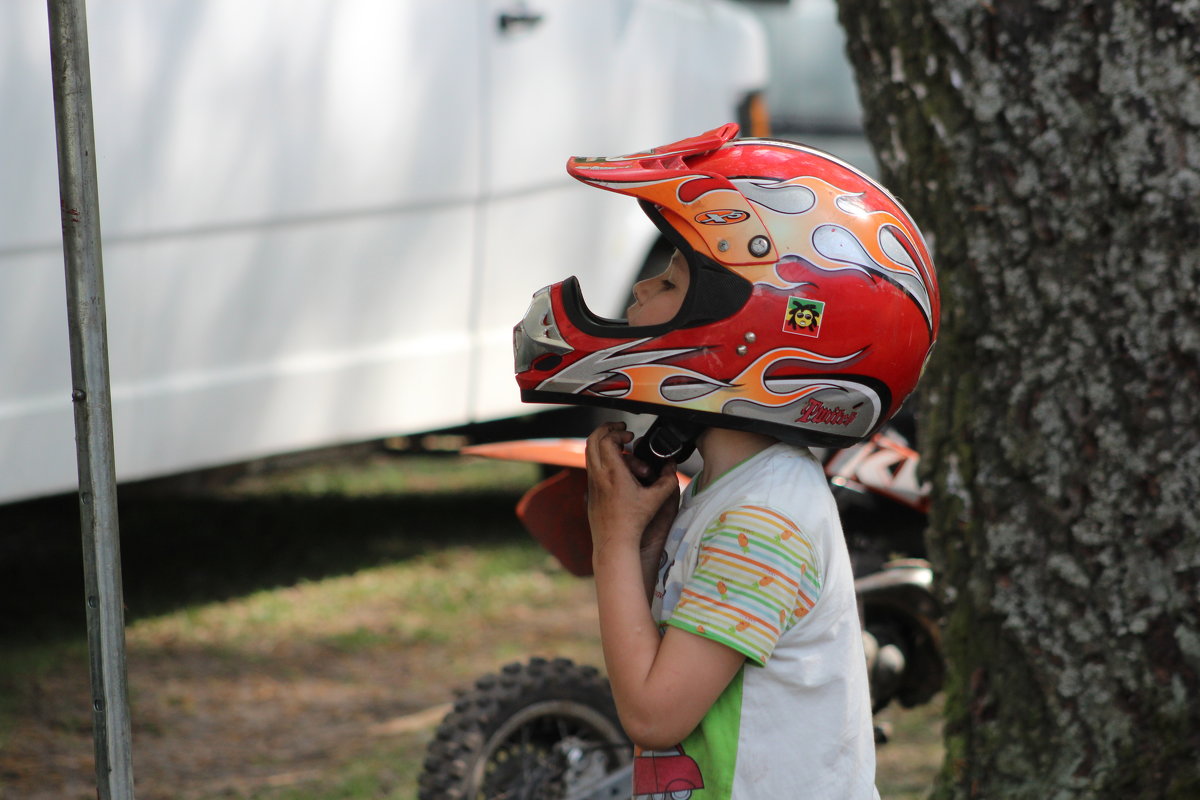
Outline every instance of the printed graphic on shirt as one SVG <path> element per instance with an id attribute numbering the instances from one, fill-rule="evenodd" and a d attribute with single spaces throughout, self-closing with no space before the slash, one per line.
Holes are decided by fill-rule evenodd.
<path id="1" fill-rule="evenodd" d="M 820 595 L 821 581 L 811 543 L 789 518 L 765 506 L 743 505 L 721 512 L 701 536 L 696 571 L 683 589 L 668 623 L 719 642 L 745 654 L 751 660 L 764 666 L 782 633 L 810 612 Z"/>
<path id="2" fill-rule="evenodd" d="M 663 751 L 637 750 L 634 762 L 634 800 L 669 797 L 690 797 L 692 791 L 705 788 L 700 768 L 696 761 L 684 752 L 681 745 Z"/>

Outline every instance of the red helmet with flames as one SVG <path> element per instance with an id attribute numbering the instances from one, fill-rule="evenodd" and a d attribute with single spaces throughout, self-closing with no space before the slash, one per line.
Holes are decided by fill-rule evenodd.
<path id="1" fill-rule="evenodd" d="M 897 411 L 915 386 L 936 339 L 939 323 L 939 295 L 932 259 L 916 225 L 894 197 L 872 179 L 829 155 L 793 142 L 735 138 L 738 126 L 730 124 L 696 137 L 640 153 L 612 158 L 572 158 L 566 164 L 569 174 L 587 184 L 637 198 L 650 218 L 685 257 L 691 270 L 688 291 L 677 315 L 664 325 L 638 326 L 597 316 L 587 308 L 575 277 L 541 289 L 514 333 L 517 381 L 526 402 L 588 404 L 679 419 L 695 424 L 755 431 L 798 444 L 842 447 L 869 437 Z"/>

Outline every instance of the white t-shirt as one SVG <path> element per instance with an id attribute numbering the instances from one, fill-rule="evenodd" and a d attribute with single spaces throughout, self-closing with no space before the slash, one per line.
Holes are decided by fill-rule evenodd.
<path id="1" fill-rule="evenodd" d="M 696 728 L 679 747 L 665 751 L 641 752 L 635 762 L 634 797 L 689 797 L 693 800 L 870 800 L 876 797 L 874 736 L 864 655 L 851 568 L 836 508 L 819 463 L 808 450 L 776 443 L 717 479 L 702 492 L 687 491 L 666 544 L 651 610 L 663 631 L 670 625 L 717 641 L 747 655 L 746 663 Z"/>

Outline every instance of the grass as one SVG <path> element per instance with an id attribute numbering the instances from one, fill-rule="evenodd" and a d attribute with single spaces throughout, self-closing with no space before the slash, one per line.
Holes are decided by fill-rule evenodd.
<path id="1" fill-rule="evenodd" d="M 540 476 L 532 466 L 456 458 L 374 456 L 361 461 L 317 465 L 243 478 L 204 492 L 142 491 L 122 500 L 121 526 L 128 623 L 129 681 L 134 724 L 134 766 L 141 800 L 355 800 L 414 797 L 425 745 L 455 689 L 511 660 L 563 655 L 584 663 L 601 664 L 589 583 L 566 575 L 520 530 L 512 513 L 517 497 Z M 73 500 L 0 508 L 0 633 L 0 797 L 68 799 L 95 796 L 78 546 Z M 912 710 L 888 709 L 894 739 L 880 750 L 879 788 L 884 798 L 924 798 L 941 758 L 939 709 L 934 705 Z"/>
<path id="2" fill-rule="evenodd" d="M 941 766 L 942 747 L 942 696 L 938 695 L 928 704 L 909 709 L 893 704 L 876 715 L 876 723 L 882 723 L 890 731 L 888 743 L 877 748 L 877 786 L 884 800 L 925 800 L 929 795 L 933 780 Z"/>

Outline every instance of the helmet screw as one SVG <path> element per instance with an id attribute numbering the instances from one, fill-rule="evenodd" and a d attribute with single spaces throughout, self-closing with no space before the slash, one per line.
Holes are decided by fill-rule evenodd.
<path id="1" fill-rule="evenodd" d="M 730 246 L 728 240 L 720 240 L 718 243 L 718 250 L 722 252 L 728 251 Z"/>
<path id="2" fill-rule="evenodd" d="M 748 249 L 752 256 L 757 257 L 761 257 L 765 255 L 770 251 L 771 247 L 770 241 L 764 236 L 759 235 L 751 238 L 748 244 Z"/>
<path id="3" fill-rule="evenodd" d="M 753 332 L 747 332 L 744 336 L 744 340 L 748 343 L 754 343 L 756 340 L 756 334 Z"/>
<path id="4" fill-rule="evenodd" d="M 747 355 L 748 349 L 745 345 L 741 345 L 736 348 L 737 354 L 742 356 Z"/>

